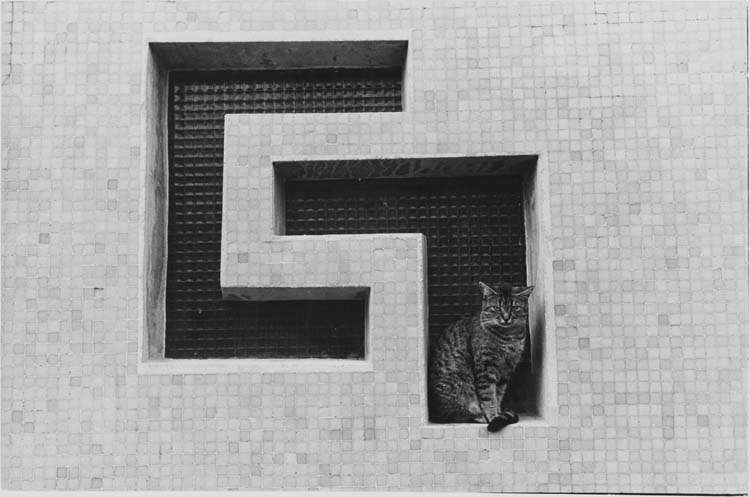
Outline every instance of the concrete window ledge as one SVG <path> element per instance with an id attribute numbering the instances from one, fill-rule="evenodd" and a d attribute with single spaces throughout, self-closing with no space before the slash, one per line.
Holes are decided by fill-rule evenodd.
<path id="1" fill-rule="evenodd" d="M 139 338 L 139 358 L 138 371 L 142 373 L 175 372 L 198 372 L 234 370 L 288 370 L 287 365 L 278 361 L 228 360 L 170 360 L 164 358 L 167 242 L 168 176 L 167 118 L 168 76 L 171 71 L 190 70 L 230 70 L 341 68 L 357 68 L 402 66 L 404 79 L 409 76 L 407 55 L 409 32 L 403 31 L 349 32 L 297 31 L 287 33 L 274 32 L 233 33 L 194 32 L 188 33 L 154 33 L 144 39 L 142 94 L 142 114 L 143 130 L 141 140 L 142 193 L 141 214 L 143 225 L 140 254 L 142 277 L 140 320 L 144 329 Z M 353 370 L 358 371 L 368 367 L 348 361 L 316 361 L 306 367 L 321 371 Z M 406 108 L 412 96 L 405 90 L 402 105 Z M 404 90 L 412 86 L 403 81 Z"/>
<path id="2" fill-rule="evenodd" d="M 143 362 L 139 366 L 138 371 L 142 374 L 191 374 L 236 373 L 286 373 L 290 372 L 305 373 L 317 372 L 328 373 L 355 372 L 369 372 L 374 370 L 371 362 L 358 360 L 318 359 L 163 359 L 163 360 Z"/>

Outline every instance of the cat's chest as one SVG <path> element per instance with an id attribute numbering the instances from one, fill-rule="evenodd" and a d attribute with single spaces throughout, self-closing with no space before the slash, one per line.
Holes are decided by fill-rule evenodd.
<path id="1" fill-rule="evenodd" d="M 483 336 L 475 337 L 472 341 L 475 362 L 485 367 L 510 368 L 514 367 L 520 359 L 524 346 L 524 335 L 516 337 L 508 338 L 501 340 L 491 336 Z"/>

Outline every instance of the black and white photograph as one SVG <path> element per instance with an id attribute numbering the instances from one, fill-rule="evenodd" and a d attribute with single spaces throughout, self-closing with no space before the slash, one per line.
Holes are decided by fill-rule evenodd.
<path id="1" fill-rule="evenodd" d="M 240 0 L 3 0 L 2 17 L 1 155 L 1 488 L 6 491 L 316 491 L 496 494 L 747 495 L 748 485 L 749 230 L 748 225 L 748 5 L 746 1 Z"/>

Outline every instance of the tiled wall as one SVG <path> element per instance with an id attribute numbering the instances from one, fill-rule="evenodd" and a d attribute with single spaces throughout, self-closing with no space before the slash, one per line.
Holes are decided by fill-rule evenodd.
<path id="1" fill-rule="evenodd" d="M 747 491 L 747 190 L 746 7 L 739 3 L 589 3 L 484 4 L 339 2 L 3 2 L 2 148 L 2 487 L 14 489 L 133 489 L 324 488 L 533 492 L 631 492 L 734 493 Z M 407 370 L 357 371 L 333 383 L 334 372 L 161 372 L 139 367 L 143 268 L 138 257 L 145 216 L 140 210 L 145 167 L 141 162 L 143 38 L 155 32 L 402 30 L 410 33 L 409 114 L 422 124 L 400 134 L 382 133 L 417 154 L 541 153 L 548 166 L 552 281 L 557 417 L 525 421 L 490 436 L 482 426 L 434 427 L 412 413 L 421 409 L 421 386 Z M 407 337 L 383 349 L 411 364 Z M 368 154 L 385 154 L 392 145 L 373 143 Z"/>

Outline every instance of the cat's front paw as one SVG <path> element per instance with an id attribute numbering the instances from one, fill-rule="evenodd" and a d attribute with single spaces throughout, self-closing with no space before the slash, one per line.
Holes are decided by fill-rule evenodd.
<path id="1" fill-rule="evenodd" d="M 496 432 L 509 424 L 513 424 L 519 421 L 518 415 L 514 412 L 510 410 L 504 410 L 488 423 L 487 430 L 491 432 Z"/>

